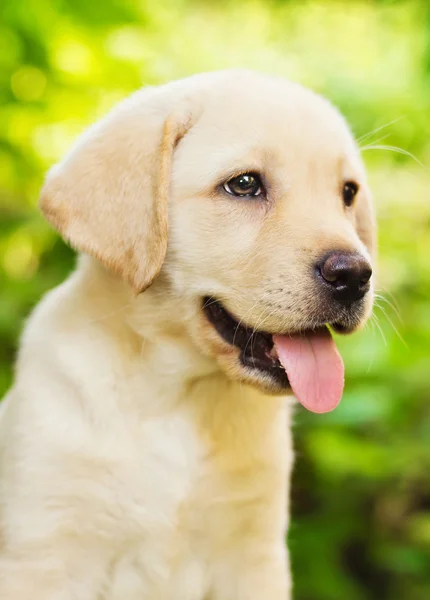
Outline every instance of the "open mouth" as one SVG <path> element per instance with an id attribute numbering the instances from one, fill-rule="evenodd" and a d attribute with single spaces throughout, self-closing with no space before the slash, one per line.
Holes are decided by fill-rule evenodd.
<path id="1" fill-rule="evenodd" d="M 328 328 L 324 326 L 300 332 L 292 332 L 288 334 L 273 334 L 250 327 L 234 318 L 219 301 L 204 297 L 203 310 L 207 318 L 222 339 L 240 350 L 239 360 L 248 371 L 252 370 L 270 380 L 271 388 L 275 387 L 280 391 L 291 389 L 299 402 L 309 410 L 319 413 L 331 411 L 339 404 L 342 395 L 344 383 L 344 367 L 343 362 Z"/>
<path id="2" fill-rule="evenodd" d="M 246 367 L 257 370 L 269 376 L 282 388 L 289 388 L 290 384 L 285 370 L 281 364 L 275 348 L 272 334 L 249 327 L 238 321 L 225 309 L 221 303 L 213 299 L 205 298 L 203 308 L 207 318 L 222 338 L 228 343 L 240 349 L 240 362 Z"/>

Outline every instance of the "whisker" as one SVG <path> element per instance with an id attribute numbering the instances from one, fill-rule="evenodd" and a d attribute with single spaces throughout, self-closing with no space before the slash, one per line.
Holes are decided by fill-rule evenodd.
<path id="1" fill-rule="evenodd" d="M 409 346 L 408 345 L 391 319 L 388 315 L 383 306 L 378 306 L 379 310 L 381 310 L 384 316 L 388 322 L 391 326 L 393 330 L 396 334 L 405 347 L 405 348 L 409 350 Z"/>
<path id="2" fill-rule="evenodd" d="M 397 300 L 392 292 L 382 286 L 378 289 L 386 295 L 384 296 L 390 296 L 391 299 L 396 308 L 400 311 L 400 306 Z"/>
<path id="3" fill-rule="evenodd" d="M 370 150 L 385 150 L 395 152 L 407 156 L 411 158 L 418 163 L 422 168 L 426 166 L 414 155 L 410 152 L 401 148 L 395 146 L 387 145 L 377 145 L 379 144 L 374 145 L 370 144 L 371 145 L 364 146 L 360 148 L 361 151 Z"/>
<path id="4" fill-rule="evenodd" d="M 270 311 L 268 315 L 263 319 L 261 318 L 267 310 L 267 309 L 268 308 L 264 309 L 260 315 L 259 319 L 257 320 L 257 324 L 253 331 L 251 336 L 251 340 L 253 338 L 255 333 L 262 328 L 262 326 L 276 311 L 274 310 Z M 253 350 L 253 344 L 251 344 L 251 355 L 254 361 Z"/>
<path id="5" fill-rule="evenodd" d="M 233 346 L 235 341 L 238 330 L 241 324 L 245 319 L 248 315 L 254 308 L 259 301 L 259 299 L 257 299 L 255 303 L 250 307 L 239 321 L 235 329 L 235 331 L 233 337 Z"/>
<path id="6" fill-rule="evenodd" d="M 376 347 L 374 343 L 371 346 L 373 351 L 371 356 L 369 356 L 369 361 L 368 366 L 366 370 L 366 374 L 369 374 L 373 365 L 376 351 Z M 367 321 L 365 325 L 365 329 L 367 329 L 370 327 L 373 338 L 374 338 L 376 334 L 376 331 L 375 322 L 371 319 Z"/>
<path id="7" fill-rule="evenodd" d="M 206 308 L 217 302 L 217 301 L 212 294 L 204 303 L 202 308 Z"/>
<path id="8" fill-rule="evenodd" d="M 371 131 L 361 136 L 357 139 L 357 143 L 358 143 L 366 139 L 367 139 L 376 133 L 405 118 L 405 116 L 403 115 Z"/>
<path id="9" fill-rule="evenodd" d="M 396 316 L 403 325 L 404 322 L 402 316 L 401 316 L 399 308 L 392 302 L 387 298 L 384 296 L 379 294 L 375 294 L 375 306 L 381 307 L 378 301 L 384 302 L 392 309 Z"/>
<path id="10" fill-rule="evenodd" d="M 87 324 L 96 323 L 103 320 L 115 315 L 122 311 L 131 306 L 131 302 L 130 302 L 126 304 L 117 309 L 106 314 L 96 318 L 88 321 Z"/>
<path id="11" fill-rule="evenodd" d="M 391 134 L 388 133 L 372 141 L 371 144 L 377 144 L 382 141 L 388 138 Z M 361 147 L 359 144 L 359 149 L 365 148 L 366 146 Z"/>
<path id="12" fill-rule="evenodd" d="M 248 340 L 245 346 L 244 351 L 245 352 L 250 342 L 251 342 L 251 355 L 253 360 L 254 360 L 253 351 L 253 342 L 255 339 L 255 334 L 257 331 L 257 326 L 253 327 L 251 335 Z M 267 310 L 267 308 L 264 308 L 259 317 L 257 320 L 257 325 L 259 322 L 261 317 Z"/>
<path id="13" fill-rule="evenodd" d="M 378 316 L 374 313 L 373 312 L 371 319 L 371 321 L 373 321 L 380 333 L 383 341 L 385 347 L 386 346 L 387 348 L 387 341 L 385 335 L 381 326 L 379 322 L 379 320 Z"/>

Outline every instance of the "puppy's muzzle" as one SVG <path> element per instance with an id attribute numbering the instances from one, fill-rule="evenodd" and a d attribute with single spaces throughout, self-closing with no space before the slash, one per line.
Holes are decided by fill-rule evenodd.
<path id="1" fill-rule="evenodd" d="M 370 289 L 370 281 L 372 274 L 372 268 L 366 259 L 361 255 L 357 253 L 348 253 L 335 251 L 323 257 L 318 263 L 315 268 L 318 279 L 320 283 L 330 294 L 333 299 L 341 305 L 347 307 L 351 306 L 355 302 L 361 300 Z"/>

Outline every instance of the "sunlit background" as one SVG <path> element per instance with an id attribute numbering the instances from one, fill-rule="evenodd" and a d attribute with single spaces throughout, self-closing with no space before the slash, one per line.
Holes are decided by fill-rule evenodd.
<path id="1" fill-rule="evenodd" d="M 379 294 L 375 318 L 364 333 L 339 341 L 347 366 L 346 392 L 341 406 L 331 415 L 319 416 L 297 411 L 295 430 L 297 453 L 290 538 L 297 600 L 428 600 L 430 596 L 430 60 L 430 16 L 427 1 L 347 1 L 343 2 L 190 0 L 0 0 L 0 396 L 10 384 L 14 357 L 25 317 L 45 291 L 61 281 L 74 266 L 74 254 L 43 221 L 36 208 L 43 174 L 68 148 L 81 131 L 131 91 L 145 84 L 155 84 L 204 70 L 242 65 L 295 79 L 326 95 L 344 112 L 361 144 L 376 201 L 380 231 Z"/>

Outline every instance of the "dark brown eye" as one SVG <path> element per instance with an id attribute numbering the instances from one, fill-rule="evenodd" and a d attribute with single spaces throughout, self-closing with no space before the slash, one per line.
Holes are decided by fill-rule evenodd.
<path id="1" fill-rule="evenodd" d="M 344 183 L 343 190 L 343 199 L 344 203 L 347 207 L 351 206 L 358 191 L 358 184 L 353 181 L 348 181 Z"/>
<path id="2" fill-rule="evenodd" d="M 223 187 L 229 194 L 240 197 L 255 197 L 260 196 L 263 192 L 263 186 L 260 177 L 254 173 L 245 173 L 240 175 L 239 175 L 232 178 L 223 184 Z"/>

